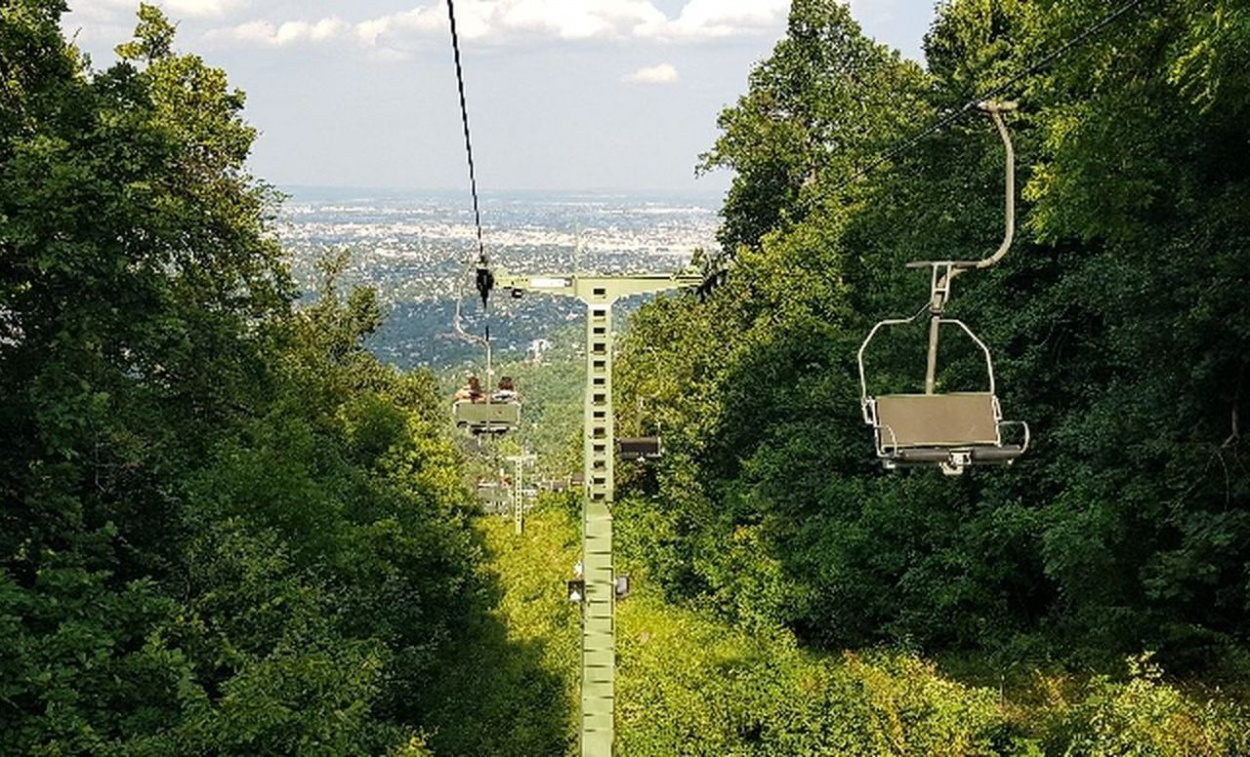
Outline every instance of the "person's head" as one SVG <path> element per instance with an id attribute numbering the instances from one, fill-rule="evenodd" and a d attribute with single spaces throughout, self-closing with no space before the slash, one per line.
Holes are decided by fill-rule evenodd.
<path id="1" fill-rule="evenodd" d="M 479 378 L 475 375 L 470 375 L 467 381 L 468 388 L 472 391 L 477 392 L 481 392 L 481 386 Z"/>
<path id="2" fill-rule="evenodd" d="M 513 380 L 510 376 L 505 376 L 500 378 L 498 386 L 500 390 L 511 391 L 515 391 L 515 388 Z"/>

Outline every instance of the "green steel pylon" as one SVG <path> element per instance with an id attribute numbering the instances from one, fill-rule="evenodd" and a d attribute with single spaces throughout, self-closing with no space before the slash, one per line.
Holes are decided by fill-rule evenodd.
<path id="1" fill-rule="evenodd" d="M 611 507 L 614 496 L 614 461 L 615 433 L 612 400 L 612 306 L 619 298 L 698 286 L 705 280 L 701 274 L 655 274 L 607 276 L 581 274 L 517 276 L 497 272 L 495 280 L 498 288 L 573 297 L 587 304 L 587 380 L 584 405 L 584 473 L 583 558 L 585 586 L 583 608 L 581 714 L 581 754 L 585 757 L 612 757 L 614 734 L 615 632 L 614 621 L 615 588 Z"/>

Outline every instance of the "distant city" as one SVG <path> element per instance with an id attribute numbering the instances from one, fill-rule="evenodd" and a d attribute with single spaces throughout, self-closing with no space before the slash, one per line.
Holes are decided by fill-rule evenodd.
<path id="1" fill-rule="evenodd" d="M 488 315 L 476 297 L 468 264 L 477 258 L 477 242 L 469 193 L 398 192 L 372 190 L 285 188 L 289 196 L 279 220 L 279 233 L 306 299 L 316 298 L 316 260 L 324 251 L 345 248 L 353 253 L 346 283 L 375 286 L 387 313 L 387 321 L 369 345 L 379 357 L 402 368 L 423 366 L 441 370 L 480 359 L 480 349 L 453 336 L 453 319 L 457 301 L 462 295 L 466 329 L 480 334 L 489 322 L 494 350 L 499 360 L 520 359 L 537 340 L 553 340 L 554 334 L 582 316 L 583 307 L 562 298 L 530 296 L 518 301 L 500 296 L 492 298 Z M 696 248 L 714 249 L 719 197 L 633 194 L 533 192 L 484 195 L 481 199 L 484 246 L 492 264 L 515 273 L 594 271 L 605 273 L 678 270 L 687 264 Z"/>

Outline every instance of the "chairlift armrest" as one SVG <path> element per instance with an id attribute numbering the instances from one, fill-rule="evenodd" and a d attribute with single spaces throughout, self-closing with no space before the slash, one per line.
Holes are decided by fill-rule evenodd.
<path id="1" fill-rule="evenodd" d="M 883 457 L 886 449 L 892 450 L 896 455 L 900 448 L 897 440 L 897 436 L 892 428 L 888 425 L 874 425 L 877 432 L 878 442 L 878 451 Z M 890 434 L 891 442 L 889 446 L 882 443 L 880 434 L 883 429 Z"/>
<path id="2" fill-rule="evenodd" d="M 1028 450 L 1031 439 L 1031 431 L 1029 425 L 1024 421 L 999 421 L 999 425 L 1000 429 L 1007 426 L 1020 427 L 1023 431 L 1023 440 L 1021 446 L 1022 453 Z"/>
<path id="3" fill-rule="evenodd" d="M 877 427 L 877 417 L 875 400 L 871 398 L 863 398 L 861 401 L 861 413 L 865 424 L 869 425 L 875 428 Z"/>

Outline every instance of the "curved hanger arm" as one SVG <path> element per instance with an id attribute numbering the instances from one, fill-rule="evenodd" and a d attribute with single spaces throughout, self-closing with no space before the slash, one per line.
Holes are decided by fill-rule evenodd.
<path id="1" fill-rule="evenodd" d="M 453 318 L 453 329 L 456 336 L 464 340 L 472 343 L 484 345 L 489 349 L 489 339 L 465 331 L 462 324 L 464 292 L 465 286 L 462 278 L 456 302 L 455 312 Z M 467 270 L 474 270 L 476 266 L 470 265 Z"/>
<path id="2" fill-rule="evenodd" d="M 1004 145 L 1006 158 L 1005 207 L 1005 231 L 1003 240 L 997 250 L 987 258 L 975 261 L 916 261 L 907 263 L 906 268 L 926 268 L 945 265 L 949 269 L 942 278 L 942 287 L 946 288 L 950 281 L 963 271 L 971 269 L 983 269 L 993 266 L 1004 257 L 1014 240 L 1015 225 L 1015 155 L 1009 133 L 1001 114 L 1016 110 L 1017 106 L 1014 102 L 985 101 L 978 106 L 989 114 L 993 120 Z"/>
<path id="3" fill-rule="evenodd" d="M 989 257 L 977 262 L 975 268 L 984 269 L 994 265 L 1004 257 L 1013 241 L 1015 229 L 1015 182 L 1014 151 L 1010 136 L 1001 115 L 1002 112 L 1016 110 L 1016 103 L 984 102 L 979 106 L 988 112 L 993 120 L 1005 147 L 1006 161 L 1005 233 L 1003 241 L 996 252 Z"/>
<path id="4" fill-rule="evenodd" d="M 482 337 L 465 331 L 462 324 L 464 292 L 464 280 L 462 276 L 459 294 L 453 319 L 453 329 L 456 336 L 468 342 L 484 346 L 486 351 L 486 374 L 488 386 L 485 392 L 485 401 L 487 405 L 491 404 L 491 392 L 488 384 L 493 380 L 492 348 L 489 336 L 489 327 L 487 327 L 486 336 Z M 469 266 L 470 271 L 475 266 Z"/>

